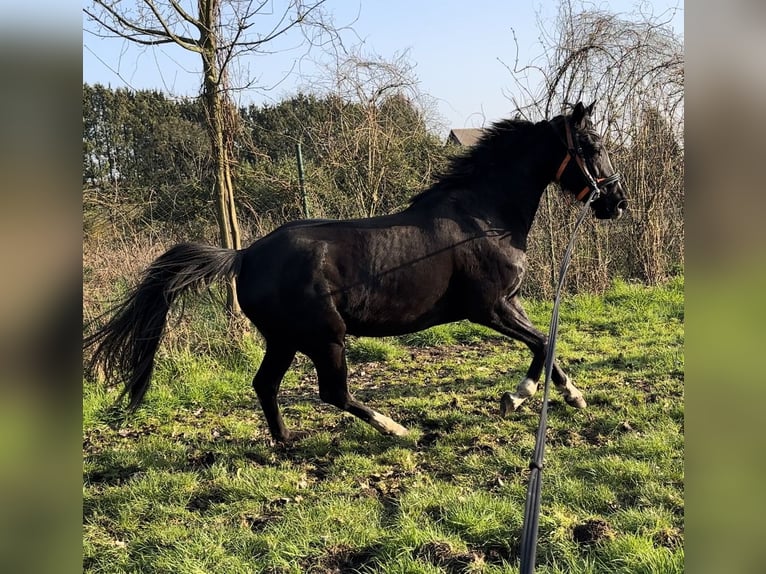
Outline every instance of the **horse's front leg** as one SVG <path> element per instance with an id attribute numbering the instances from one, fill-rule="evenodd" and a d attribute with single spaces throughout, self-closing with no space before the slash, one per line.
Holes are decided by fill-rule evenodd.
<path id="1" fill-rule="evenodd" d="M 534 355 L 524 379 L 518 385 L 515 392 L 506 392 L 501 399 L 501 412 L 504 416 L 516 410 L 530 397 L 537 391 L 544 364 L 547 347 L 547 336 L 534 327 L 524 311 L 517 297 L 501 298 L 491 310 L 489 319 L 484 324 L 511 338 L 522 342 L 528 346 Z M 555 360 L 552 369 L 552 380 L 557 389 L 561 392 L 566 402 L 570 405 L 577 408 L 583 408 L 587 406 L 582 394 L 572 383 L 568 376 L 563 372 Z"/>

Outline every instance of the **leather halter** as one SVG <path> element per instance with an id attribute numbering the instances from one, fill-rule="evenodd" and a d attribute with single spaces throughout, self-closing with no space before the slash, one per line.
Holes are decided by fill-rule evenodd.
<path id="1" fill-rule="evenodd" d="M 596 191 L 595 200 L 600 194 L 600 190 L 599 185 L 608 185 L 617 182 L 621 177 L 619 173 L 615 173 L 608 177 L 595 179 L 591 174 L 583 157 L 582 148 L 580 147 L 575 148 L 569 122 L 566 118 L 565 121 L 565 127 L 567 152 L 556 173 L 555 180 L 557 183 L 561 183 L 561 178 L 571 159 L 574 159 L 588 182 L 588 184 L 575 196 L 578 201 L 585 199 L 589 191 Z"/>

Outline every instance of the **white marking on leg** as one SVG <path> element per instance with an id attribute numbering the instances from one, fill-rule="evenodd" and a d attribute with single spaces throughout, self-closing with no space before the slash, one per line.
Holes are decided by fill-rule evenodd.
<path id="1" fill-rule="evenodd" d="M 405 436 L 408 434 L 408 430 L 394 421 L 390 418 L 375 411 L 373 413 L 370 423 L 377 430 L 383 434 L 386 434 L 398 436 Z"/>
<path id="2" fill-rule="evenodd" d="M 518 397 L 526 399 L 532 396 L 537 392 L 538 388 L 538 382 L 533 380 L 530 378 L 524 378 L 518 385 L 516 390 L 516 394 Z"/>
<path id="3" fill-rule="evenodd" d="M 501 399 L 501 414 L 505 416 L 512 412 L 516 411 L 526 400 L 537 392 L 538 386 L 538 382 L 528 378 L 524 378 L 518 385 L 515 393 L 506 392 Z"/>

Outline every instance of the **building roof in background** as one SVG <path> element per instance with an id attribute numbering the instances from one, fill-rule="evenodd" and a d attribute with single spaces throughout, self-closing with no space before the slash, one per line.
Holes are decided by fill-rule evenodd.
<path id="1" fill-rule="evenodd" d="M 458 129 L 457 128 L 451 130 L 447 139 L 447 143 L 454 143 L 463 146 L 471 146 L 476 143 L 481 136 L 484 130 L 481 128 L 470 128 Z"/>

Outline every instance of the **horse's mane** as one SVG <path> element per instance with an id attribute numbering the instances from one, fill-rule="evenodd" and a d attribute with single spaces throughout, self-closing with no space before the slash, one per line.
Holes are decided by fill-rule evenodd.
<path id="1" fill-rule="evenodd" d="M 507 163 L 522 154 L 523 148 L 529 146 L 529 136 L 536 123 L 520 119 L 506 119 L 494 123 L 484 130 L 479 140 L 465 152 L 451 159 L 446 169 L 436 175 L 435 182 L 427 189 L 413 197 L 409 203 L 413 204 L 435 195 L 452 190 L 470 188 L 482 175 L 492 171 L 492 165 Z"/>

